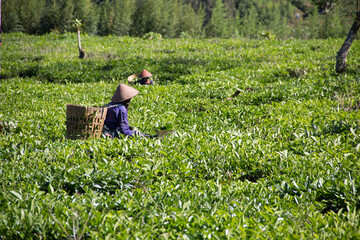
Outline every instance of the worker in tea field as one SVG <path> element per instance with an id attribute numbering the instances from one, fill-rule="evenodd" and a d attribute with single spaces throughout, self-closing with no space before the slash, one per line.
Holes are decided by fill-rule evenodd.
<path id="1" fill-rule="evenodd" d="M 134 74 L 128 77 L 128 82 L 131 83 L 135 84 L 138 83 L 142 85 L 151 85 L 155 84 L 153 78 L 152 74 L 148 71 L 144 69 L 140 74 Z"/>
<path id="2" fill-rule="evenodd" d="M 108 108 L 107 113 L 103 129 L 103 135 L 107 137 L 115 138 L 119 138 L 122 136 L 127 136 L 131 137 L 138 136 L 148 137 L 153 138 L 158 136 L 154 135 L 150 135 L 139 131 L 129 126 L 128 117 L 128 109 L 131 99 L 137 95 L 139 91 L 132 87 L 128 86 L 124 84 L 120 84 L 115 91 L 115 92 L 111 99 L 111 102 L 104 106 Z"/>

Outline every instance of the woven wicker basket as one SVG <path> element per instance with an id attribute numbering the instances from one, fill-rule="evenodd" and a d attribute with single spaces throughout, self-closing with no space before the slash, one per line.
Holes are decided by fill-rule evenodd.
<path id="1" fill-rule="evenodd" d="M 95 107 L 88 107 L 77 105 L 68 104 L 66 107 L 66 139 L 79 139 L 100 138 L 101 135 L 107 112 L 107 108 Z"/>

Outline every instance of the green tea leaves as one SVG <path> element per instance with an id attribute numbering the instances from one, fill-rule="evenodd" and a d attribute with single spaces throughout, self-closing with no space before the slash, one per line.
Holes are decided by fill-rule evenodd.
<path id="1" fill-rule="evenodd" d="M 55 239 L 68 238 L 106 239 L 147 238 L 151 239 L 204 238 L 220 239 L 263 238 L 267 239 L 300 238 L 358 238 L 359 172 L 359 86 L 357 56 L 359 45 L 354 43 L 352 53 L 348 58 L 350 70 L 348 74 L 340 77 L 332 73 L 331 66 L 340 41 L 336 39 L 303 41 L 297 40 L 278 41 L 235 39 L 165 39 L 154 41 L 125 37 L 83 37 L 89 57 L 80 61 L 68 49 L 75 36 L 69 35 L 30 36 L 16 33 L 1 35 L 7 44 L 2 45 L 2 76 L 6 76 L 0 84 L 0 113 L 0 239 L 43 238 Z M 160 129 L 175 130 L 172 135 L 156 139 L 138 138 L 71 140 L 65 139 L 66 103 L 101 106 L 109 101 L 117 85 L 145 67 L 153 73 L 156 86 L 133 85 L 141 93 L 131 101 L 128 111 L 130 125 L 143 132 L 154 134 Z M 54 40 L 54 44 L 48 44 L 49 39 Z"/>
<path id="2" fill-rule="evenodd" d="M 22 195 L 19 193 L 15 191 L 10 191 L 10 193 L 18 199 L 21 200 L 23 200 Z"/>

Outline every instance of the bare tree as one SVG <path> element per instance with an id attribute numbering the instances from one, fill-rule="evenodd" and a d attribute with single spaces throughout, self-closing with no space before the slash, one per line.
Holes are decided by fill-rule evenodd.
<path id="1" fill-rule="evenodd" d="M 352 43 L 355 38 L 358 31 L 359 31 L 360 25 L 360 15 L 359 0 L 357 0 L 356 5 L 356 16 L 351 28 L 347 36 L 345 41 L 340 49 L 337 54 L 336 61 L 336 72 L 339 73 L 346 72 L 346 59 L 348 52 L 350 49 Z"/>
<path id="2" fill-rule="evenodd" d="M 0 1 L 0 46 L 1 44 L 1 0 Z"/>
<path id="3" fill-rule="evenodd" d="M 346 59 L 347 55 L 360 27 L 360 0 L 311 0 L 318 8 L 320 13 L 326 14 L 326 12 L 331 10 L 332 8 L 341 6 L 347 8 L 348 10 L 351 9 L 348 13 L 355 15 L 354 21 L 350 30 L 348 33 L 346 38 L 342 46 L 338 52 L 336 58 L 336 72 L 339 73 L 346 72 Z"/>
<path id="4" fill-rule="evenodd" d="M 82 49 L 81 44 L 80 32 L 82 25 L 81 21 L 79 19 L 75 19 L 73 26 L 77 29 L 78 43 L 79 54 L 79 58 L 84 58 L 85 56 L 85 51 L 86 50 Z"/>

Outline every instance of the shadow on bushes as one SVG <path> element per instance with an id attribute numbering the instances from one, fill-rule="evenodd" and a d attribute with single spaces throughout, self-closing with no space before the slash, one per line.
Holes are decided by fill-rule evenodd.
<path id="1" fill-rule="evenodd" d="M 206 59 L 194 59 L 170 57 L 159 60 L 157 59 L 145 59 L 138 57 L 132 59 L 109 59 L 105 60 L 101 59 L 96 60 L 92 59 L 64 61 L 60 61 L 52 63 L 43 66 L 40 61 L 33 61 L 15 72 L 13 78 L 17 75 L 23 78 L 30 77 L 37 77 L 40 81 L 44 81 L 56 83 L 63 83 L 74 82 L 72 83 L 89 82 L 106 81 L 114 78 L 124 80 L 129 76 L 142 70 L 147 69 L 152 72 L 157 80 L 157 84 L 176 81 L 181 84 L 179 78 L 185 75 L 190 75 L 201 72 L 206 73 L 210 71 L 222 71 L 239 67 L 240 62 L 236 60 L 231 61 L 218 59 L 210 60 Z M 188 84 L 189 82 L 183 83 Z"/>

